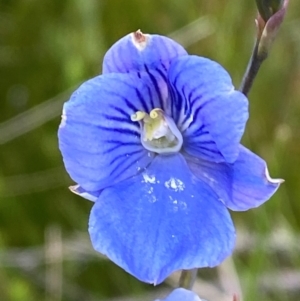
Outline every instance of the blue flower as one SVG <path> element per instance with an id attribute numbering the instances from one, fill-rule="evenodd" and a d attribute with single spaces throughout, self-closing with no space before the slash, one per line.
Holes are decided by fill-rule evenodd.
<path id="1" fill-rule="evenodd" d="M 161 301 L 197 301 L 201 301 L 201 300 L 194 292 L 181 288 L 177 288 L 165 299 L 161 300 Z M 159 299 L 155 301 L 160 301 Z M 202 301 L 204 301 L 203 299 Z"/>
<path id="2" fill-rule="evenodd" d="M 103 74 L 85 82 L 64 106 L 59 133 L 59 144 L 66 169 L 77 185 L 70 190 L 95 202 L 90 215 L 89 230 L 92 243 L 95 249 L 105 255 L 128 272 L 142 281 L 159 284 L 174 270 L 216 266 L 232 253 L 235 241 L 235 230 L 227 208 L 240 211 L 259 206 L 273 195 L 281 181 L 270 179 L 265 161 L 239 144 L 248 116 L 248 102 L 245 96 L 234 89 L 230 76 L 220 65 L 206 58 L 188 55 L 180 45 L 168 38 L 156 35 L 144 35 L 139 31 L 123 37 L 106 53 L 103 64 Z"/>

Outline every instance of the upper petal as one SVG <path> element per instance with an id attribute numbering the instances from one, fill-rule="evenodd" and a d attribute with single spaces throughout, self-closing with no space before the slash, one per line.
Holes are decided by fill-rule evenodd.
<path id="1" fill-rule="evenodd" d="M 169 294 L 167 298 L 162 300 L 163 301 L 201 301 L 201 299 L 192 291 L 187 290 L 183 288 L 178 288 L 174 290 L 173 290 L 171 294 Z M 158 301 L 160 300 L 155 300 Z"/>
<path id="2" fill-rule="evenodd" d="M 190 156 L 186 156 L 188 165 L 189 165 L 193 173 L 200 179 L 206 182 L 219 196 L 227 207 L 235 211 L 244 211 L 259 206 L 270 198 L 276 191 L 283 180 L 270 178 L 266 163 L 264 160 L 240 144 L 240 151 L 237 160 L 232 164 L 208 162 Z"/>
<path id="3" fill-rule="evenodd" d="M 178 58 L 172 62 L 169 71 L 169 78 L 172 89 L 171 93 L 175 106 L 174 118 L 183 132 L 184 140 L 184 148 L 187 153 L 208 160 L 219 162 L 225 161 L 231 163 L 235 161 L 238 155 L 239 145 L 248 117 L 248 102 L 246 97 L 241 92 L 235 91 L 230 77 L 226 70 L 217 63 L 205 58 L 194 56 L 184 56 Z"/>
<path id="4" fill-rule="evenodd" d="M 163 36 L 157 35 L 143 34 L 139 31 L 127 35 L 118 41 L 109 49 L 105 55 L 103 63 L 103 73 L 109 73 L 113 72 L 120 73 L 126 73 L 132 71 L 144 71 L 148 69 L 157 68 L 163 72 L 169 68 L 170 62 L 173 58 L 187 54 L 183 47 L 169 38 Z"/>
<path id="5" fill-rule="evenodd" d="M 144 149 L 140 141 L 140 128 L 138 123 L 131 121 L 130 116 L 137 111 L 150 111 L 152 106 L 160 107 L 160 100 L 165 101 L 167 95 L 161 94 L 161 98 L 157 97 L 160 90 L 156 88 L 147 75 L 123 74 L 107 74 L 90 80 L 85 83 L 74 93 L 69 101 L 64 106 L 62 121 L 58 134 L 59 140 L 59 146 L 63 156 L 65 166 L 72 179 L 79 184 L 81 188 L 89 192 L 98 191 L 110 185 L 134 175 L 140 170 L 146 167 L 152 159 L 153 154 Z"/>
<path id="6" fill-rule="evenodd" d="M 199 180 L 190 172 L 184 159 L 181 154 L 166 156 L 158 155 L 145 172 L 104 190 L 92 209 L 89 225 L 89 231 L 94 248 L 107 256 L 113 261 L 135 277 L 142 281 L 156 284 L 161 282 L 171 273 L 177 270 L 211 266 L 216 266 L 226 258 L 232 251 L 235 239 L 234 228 L 229 214 L 226 208 L 207 184 Z"/>

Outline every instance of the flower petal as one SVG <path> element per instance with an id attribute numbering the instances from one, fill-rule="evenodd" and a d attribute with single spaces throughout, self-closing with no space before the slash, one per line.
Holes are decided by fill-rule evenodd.
<path id="1" fill-rule="evenodd" d="M 235 239 L 235 231 L 228 211 L 208 185 L 193 176 L 181 154 L 165 156 L 158 155 L 147 169 L 139 175 L 104 190 L 92 209 L 89 225 L 89 231 L 94 248 L 107 256 L 118 265 L 137 278 L 142 281 L 156 284 L 161 282 L 174 271 L 199 267 L 216 266 L 231 254 Z"/>
<path id="2" fill-rule="evenodd" d="M 183 288 L 178 288 L 174 290 L 173 291 L 167 298 L 162 300 L 163 301 L 201 301 L 201 299 L 192 291 L 187 290 Z M 155 301 L 159 301 L 161 300 L 157 300 Z M 203 299 L 202 301 L 204 301 Z"/>
<path id="3" fill-rule="evenodd" d="M 219 162 L 225 161 L 231 163 L 235 161 L 238 155 L 238 147 L 245 128 L 245 124 L 248 118 L 248 103 L 247 99 L 241 92 L 235 91 L 229 74 L 217 63 L 205 58 L 194 56 L 184 56 L 178 58 L 172 62 L 169 71 L 170 84 L 172 88 L 172 96 L 174 100 L 175 108 L 174 116 L 179 128 L 183 131 L 185 151 L 191 155 L 197 156 L 203 159 Z"/>
<path id="4" fill-rule="evenodd" d="M 97 77 L 86 82 L 73 94 L 71 98 L 64 106 L 62 121 L 58 134 L 60 147 L 66 168 L 72 179 L 84 189 L 91 192 L 100 190 L 117 182 L 132 176 L 145 167 L 151 162 L 153 154 L 142 147 L 140 140 L 140 127 L 138 122 L 132 122 L 130 116 L 138 111 L 151 111 L 153 107 L 164 107 L 168 96 L 159 86 L 155 86 L 147 73 L 141 75 L 131 74 L 109 74 Z M 161 80 L 159 85 L 164 85 Z"/>
<path id="5" fill-rule="evenodd" d="M 171 60 L 176 57 L 187 54 L 183 47 L 174 41 L 164 36 L 156 35 L 143 34 L 139 31 L 127 35 L 118 41 L 109 49 L 105 55 L 103 63 L 103 73 L 109 73 L 113 72 L 120 73 L 126 73 L 132 71 L 145 71 L 149 69 L 157 68 L 163 71 L 168 70 Z"/>
<path id="6" fill-rule="evenodd" d="M 219 196 L 228 208 L 235 211 L 243 211 L 260 206 L 263 203 L 269 199 L 276 191 L 283 180 L 279 179 L 271 179 L 268 172 L 266 162 L 258 156 L 240 144 L 240 150 L 238 158 L 233 164 L 217 163 L 200 160 L 191 156 L 185 156 L 188 164 L 193 173 L 200 179 L 206 182 Z"/>

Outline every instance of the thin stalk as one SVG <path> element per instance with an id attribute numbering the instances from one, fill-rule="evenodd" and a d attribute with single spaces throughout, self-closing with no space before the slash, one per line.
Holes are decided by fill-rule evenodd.
<path id="1" fill-rule="evenodd" d="M 191 290 L 193 286 L 197 276 L 197 273 L 198 269 L 194 268 L 196 269 L 186 270 L 182 270 L 181 275 L 179 281 L 179 287 L 185 288 Z"/>
<path id="2" fill-rule="evenodd" d="M 253 49 L 253 51 L 246 70 L 245 74 L 244 74 L 242 82 L 239 89 L 243 94 L 247 96 L 253 84 L 255 78 L 258 73 L 259 70 L 262 63 L 267 57 L 267 53 L 263 53 L 262 55 L 258 55 L 258 52 L 259 40 L 257 40 Z"/>

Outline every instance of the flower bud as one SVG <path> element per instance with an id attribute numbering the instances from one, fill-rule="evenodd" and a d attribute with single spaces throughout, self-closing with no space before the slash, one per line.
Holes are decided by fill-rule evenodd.
<path id="1" fill-rule="evenodd" d="M 259 13 L 266 23 L 268 21 L 271 16 L 272 16 L 283 7 L 284 0 L 256 0 L 256 2 Z"/>
<path id="2" fill-rule="evenodd" d="M 256 0 L 259 11 L 259 15 L 256 21 L 257 22 L 259 43 L 258 50 L 258 56 L 265 57 L 268 53 L 274 40 L 281 25 L 285 16 L 286 11 L 289 1 L 290 0 Z M 270 15 L 267 20 L 265 19 L 267 15 L 263 15 L 262 12 L 267 12 L 272 15 Z M 266 10 L 263 11 L 260 10 L 260 5 Z"/>

